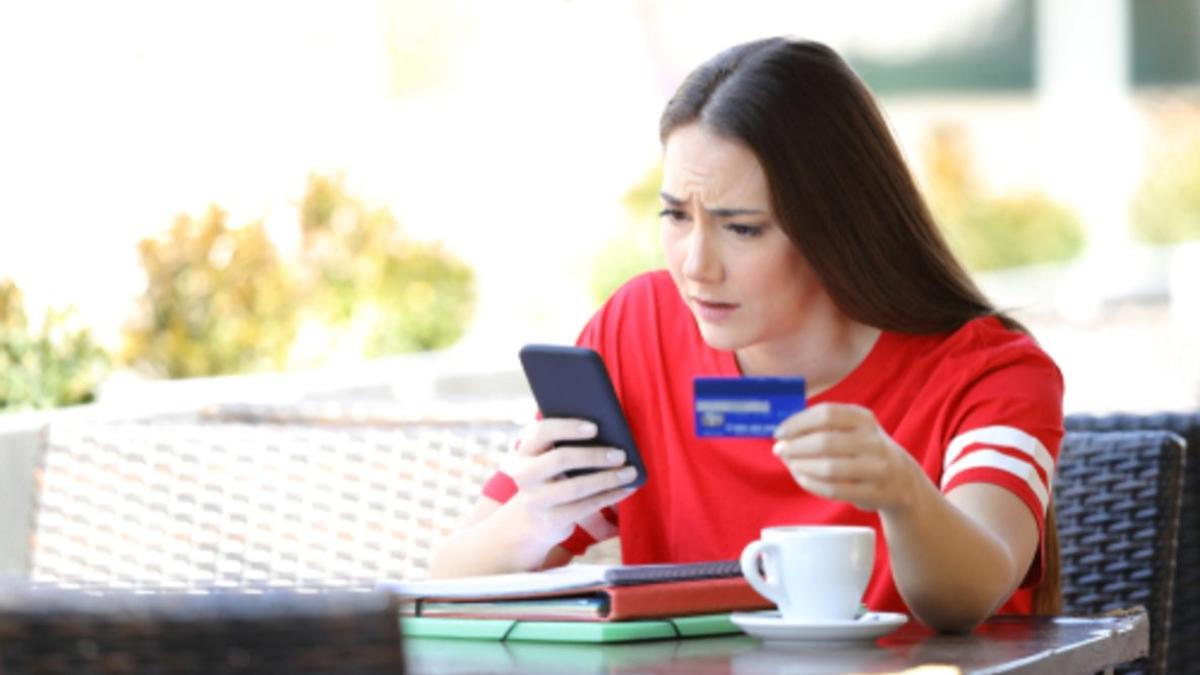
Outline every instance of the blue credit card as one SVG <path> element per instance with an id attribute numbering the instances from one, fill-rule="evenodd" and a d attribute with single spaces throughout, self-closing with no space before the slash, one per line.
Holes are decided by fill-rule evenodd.
<path id="1" fill-rule="evenodd" d="M 805 380 L 801 377 L 696 377 L 694 381 L 694 402 L 696 435 L 702 437 L 771 437 L 779 423 L 806 406 Z"/>

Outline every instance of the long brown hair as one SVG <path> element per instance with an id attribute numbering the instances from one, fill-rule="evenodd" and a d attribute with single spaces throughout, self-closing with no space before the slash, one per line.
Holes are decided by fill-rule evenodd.
<path id="1" fill-rule="evenodd" d="M 833 50 L 817 42 L 773 38 L 738 45 L 717 55 L 691 72 L 666 106 L 659 126 L 663 143 L 675 128 L 697 121 L 718 134 L 744 143 L 756 154 L 766 174 L 775 213 L 788 236 L 808 260 L 834 302 L 850 319 L 887 330 L 912 333 L 936 333 L 954 330 L 972 318 L 997 314 L 1008 325 L 1016 325 L 992 306 L 952 254 L 935 223 L 868 88 Z"/>
<path id="2" fill-rule="evenodd" d="M 938 333 L 954 330 L 975 317 L 996 316 L 1010 328 L 1025 331 L 1019 323 L 994 308 L 951 252 L 935 222 L 869 89 L 834 51 L 818 42 L 771 38 L 732 47 L 699 66 L 684 81 L 666 107 L 659 122 L 662 143 L 678 127 L 697 121 L 721 135 L 747 144 L 762 164 L 779 224 L 808 261 L 841 311 L 856 321 L 890 331 L 913 333 Z M 1060 601 L 1059 558 L 1055 515 L 1052 505 L 1046 518 L 1044 580 L 1035 590 L 1035 612 L 1057 613 Z"/>

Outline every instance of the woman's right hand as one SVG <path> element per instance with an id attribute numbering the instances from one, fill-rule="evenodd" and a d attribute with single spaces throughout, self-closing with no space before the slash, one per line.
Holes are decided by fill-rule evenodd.
<path id="1" fill-rule="evenodd" d="M 557 442 L 586 440 L 595 436 L 596 426 L 587 420 L 556 418 L 541 420 L 524 427 L 514 453 L 503 462 L 504 470 L 518 486 L 518 492 L 495 513 L 504 531 L 514 538 L 513 545 L 520 569 L 533 569 L 541 567 L 551 549 L 569 536 L 578 521 L 626 498 L 635 490 L 626 486 L 636 478 L 636 469 L 624 466 L 626 453 L 619 449 L 601 446 L 554 446 Z M 595 472 L 567 477 L 565 472 L 594 468 Z"/>

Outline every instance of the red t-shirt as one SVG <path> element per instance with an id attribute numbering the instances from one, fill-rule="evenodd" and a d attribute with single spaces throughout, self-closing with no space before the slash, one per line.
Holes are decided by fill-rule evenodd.
<path id="1" fill-rule="evenodd" d="M 732 559 L 767 526 L 793 524 L 851 524 L 875 527 L 877 534 L 875 568 L 864 602 L 874 611 L 908 611 L 894 584 L 878 514 L 805 493 L 771 450 L 771 439 L 700 438 L 695 435 L 692 384 L 695 376 L 741 376 L 734 353 L 708 347 L 667 272 L 642 274 L 622 287 L 585 327 L 577 343 L 598 350 L 606 363 L 647 469 L 649 482 L 618 506 L 583 520 L 563 546 L 577 555 L 596 542 L 619 533 L 623 560 L 631 564 Z M 870 408 L 885 431 L 918 461 L 931 480 L 945 492 L 961 483 L 986 482 L 1009 489 L 1028 505 L 1042 531 L 1052 476 L 1062 434 L 1062 376 L 1053 362 L 1029 336 L 1005 328 L 996 318 L 980 318 L 944 335 L 914 335 L 884 331 L 864 361 L 840 382 L 809 401 L 853 403 Z M 1024 585 L 1000 611 L 1028 612 L 1032 606 L 1029 588 L 1041 579 L 1039 554 Z M 509 495 L 493 480 L 484 493 L 503 502 Z"/>

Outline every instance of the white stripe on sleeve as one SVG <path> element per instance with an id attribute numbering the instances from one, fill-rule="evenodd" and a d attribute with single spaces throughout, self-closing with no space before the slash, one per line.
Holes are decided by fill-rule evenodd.
<path id="1" fill-rule="evenodd" d="M 993 450 L 982 449 L 971 452 L 957 461 L 942 475 L 942 486 L 947 485 L 955 476 L 969 469 L 984 468 L 997 470 L 1009 473 L 1024 481 L 1030 488 L 1041 504 L 1043 515 L 1045 514 L 1049 499 L 1048 489 L 1043 483 L 1034 466 L 1028 462 Z"/>
<path id="2" fill-rule="evenodd" d="M 948 446 L 943 463 L 943 471 L 948 473 L 964 449 L 972 445 L 977 444 L 1015 449 L 1029 456 L 1030 460 L 1038 465 L 1047 477 L 1047 482 L 1051 482 L 1054 471 L 1054 461 L 1050 454 L 1037 438 L 1015 427 L 996 425 L 971 430 L 963 433 L 953 439 Z"/>

